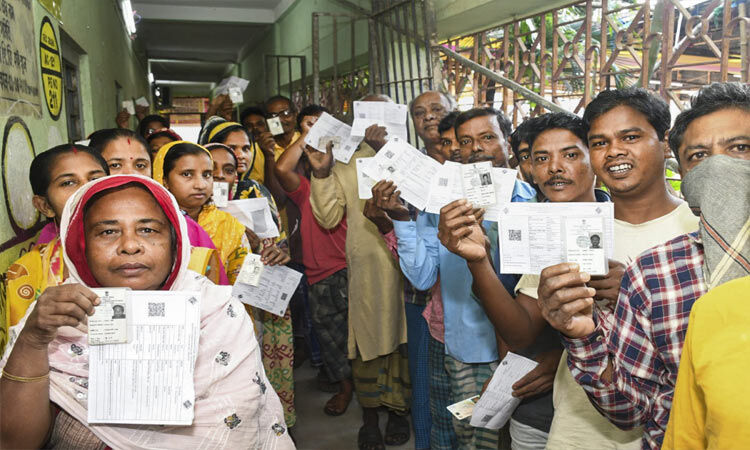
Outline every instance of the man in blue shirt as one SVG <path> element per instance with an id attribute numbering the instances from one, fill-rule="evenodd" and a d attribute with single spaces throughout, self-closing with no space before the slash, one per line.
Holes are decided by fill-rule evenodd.
<path id="1" fill-rule="evenodd" d="M 373 190 L 373 198 L 378 206 L 387 212 L 393 221 L 402 271 L 417 289 L 427 289 L 434 285 L 439 275 L 444 311 L 445 339 L 446 354 L 444 367 L 451 381 L 451 395 L 453 403 L 479 394 L 485 381 L 492 375 L 498 359 L 498 344 L 494 329 L 477 299 L 471 293 L 472 279 L 465 260 L 447 250 L 437 239 L 439 215 L 421 212 L 415 221 L 410 220 L 407 209 L 398 201 L 398 188 L 391 183 L 382 183 L 378 190 Z M 491 108 L 478 108 L 461 113 L 456 120 L 455 129 L 463 164 L 490 161 L 497 167 L 507 167 L 508 151 L 508 139 L 512 126 L 503 114 Z M 453 420 L 460 448 L 480 448 L 497 449 L 498 431 L 471 427 L 468 421 Z M 517 180 L 511 201 L 533 201 L 536 192 L 526 183 Z M 484 227 L 493 247 L 497 242 L 497 224 L 485 220 Z M 503 276 L 507 291 L 512 292 L 518 276 Z M 480 215 L 484 212 L 477 209 L 476 214 Z"/>

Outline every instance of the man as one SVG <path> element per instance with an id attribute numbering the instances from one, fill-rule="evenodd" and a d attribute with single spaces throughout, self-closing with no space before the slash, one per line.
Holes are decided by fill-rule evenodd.
<path id="1" fill-rule="evenodd" d="M 265 158 L 263 152 L 258 145 L 261 134 L 268 131 L 263 110 L 259 107 L 247 107 L 240 113 L 240 122 L 248 131 L 252 139 L 253 154 L 256 159 L 249 176 L 260 183 L 264 184 L 265 170 Z"/>
<path id="2" fill-rule="evenodd" d="M 456 138 L 455 129 L 454 127 L 456 119 L 460 113 L 457 111 L 452 111 L 443 118 L 438 125 L 438 131 L 440 135 L 440 154 L 436 157 L 433 158 L 442 163 L 446 161 L 461 162 L 460 147 Z"/>
<path id="3" fill-rule="evenodd" d="M 404 287 L 405 308 L 408 333 L 408 349 L 412 390 L 412 409 L 411 413 L 415 432 L 415 449 L 436 448 L 432 438 L 445 441 L 449 446 L 452 442 L 452 429 L 439 428 L 442 423 L 438 417 L 438 429 L 432 430 L 432 411 L 430 389 L 430 364 L 428 359 L 430 334 L 427 322 L 423 316 L 427 305 L 431 298 L 430 292 L 426 290 L 418 290 L 406 280 Z M 425 145 L 422 152 L 442 163 L 441 144 L 438 126 L 443 118 L 456 103 L 448 96 L 437 91 L 428 91 L 421 94 L 410 103 L 409 107 L 416 132 Z M 381 188 L 385 183 L 381 181 L 373 187 L 373 197 L 369 202 L 365 215 L 376 223 L 383 221 L 389 222 L 384 226 L 380 224 L 381 232 L 394 229 L 390 219 L 385 212 L 377 207 L 376 199 L 382 197 Z M 411 219 L 416 218 L 417 210 L 408 206 L 407 211 Z M 446 409 L 439 414 L 450 415 Z"/>
<path id="4" fill-rule="evenodd" d="M 591 297 L 595 295 L 590 276 L 569 265 L 553 266 L 542 272 L 539 294 L 543 314 L 550 324 L 564 335 L 563 342 L 569 354 L 567 363 L 573 375 L 602 413 L 620 428 L 627 429 L 645 426 L 641 447 L 656 449 L 661 446 L 669 415 L 680 356 L 690 310 L 696 299 L 705 293 L 712 279 L 704 276 L 704 242 L 713 242 L 712 226 L 701 221 L 701 234 L 694 232 L 680 235 L 641 254 L 628 268 L 623 278 L 614 314 L 592 307 Z M 637 159 L 639 143 L 650 140 L 648 130 L 638 123 L 638 116 L 618 106 L 606 112 L 600 97 L 615 98 L 622 96 L 602 93 L 587 107 L 585 117 L 590 123 L 589 142 L 593 154 L 607 161 L 600 176 L 622 207 L 615 210 L 616 218 L 636 224 L 638 232 L 629 242 L 642 246 L 656 239 L 663 241 L 687 228 L 683 233 L 696 230 L 695 220 L 653 226 L 664 219 L 652 217 L 677 201 L 653 192 L 666 189 L 664 181 L 654 174 L 654 182 L 646 186 L 646 173 L 663 170 L 663 165 L 644 169 L 644 162 Z M 680 170 L 683 176 L 705 157 L 719 154 L 750 160 L 750 87 L 736 83 L 715 83 L 701 90 L 692 103 L 692 108 L 679 115 L 669 136 L 669 145 L 680 163 Z M 748 199 L 736 198 L 729 192 L 726 199 L 727 209 Z M 671 211 L 688 209 L 683 202 Z M 616 232 L 618 246 L 621 234 Z"/>
<path id="5" fill-rule="evenodd" d="M 440 240 L 447 249 L 465 259 L 473 279 L 473 287 L 496 331 L 512 351 L 533 357 L 540 353 L 557 356 L 546 360 L 550 367 L 545 368 L 540 364 L 536 370 L 552 374 L 538 383 L 531 383 L 537 373 L 531 373 L 514 385 L 514 396 L 537 395 L 549 390 L 560 356 L 559 341 L 542 316 L 535 298 L 522 291 L 515 300 L 500 280 L 502 269 L 496 271 L 485 246 L 485 237 L 476 220 L 470 213 L 470 205 L 455 203 L 442 208 L 440 220 Z M 586 125 L 579 117 L 567 113 L 554 113 L 540 116 L 524 123 L 521 132 L 529 144 L 530 178 L 539 186 L 547 200 L 555 202 L 582 202 L 609 201 L 609 197 L 602 191 L 595 191 L 593 171 L 586 142 Z M 516 448 L 545 448 L 553 414 L 552 395 L 547 395 L 544 401 L 528 402 L 517 409 L 510 421 L 510 434 Z M 539 277 L 525 275 L 517 285 L 536 285 Z"/>
<path id="6" fill-rule="evenodd" d="M 434 285 L 440 275 L 440 286 L 444 310 L 445 370 L 450 381 L 451 403 L 479 394 L 485 381 L 491 376 L 498 359 L 496 334 L 478 302 L 471 297 L 470 284 L 470 274 L 463 259 L 449 252 L 438 240 L 438 215 L 420 212 L 415 222 L 411 220 L 405 207 L 398 201 L 396 187 L 391 183 L 385 183 L 382 190 L 373 197 L 378 205 L 393 219 L 394 230 L 397 236 L 401 270 L 417 289 L 427 289 Z M 455 121 L 456 134 L 460 147 L 459 153 L 463 163 L 490 161 L 497 167 L 505 167 L 507 163 L 507 137 L 510 133 L 510 123 L 502 113 L 490 108 L 480 108 L 461 113 Z M 458 439 L 458 448 L 498 448 L 498 432 L 494 430 L 476 429 L 464 421 L 453 420 L 453 427 Z M 526 201 L 534 197 L 534 191 L 524 183 L 517 181 L 513 196 L 513 201 Z M 484 224 L 489 234 L 496 233 L 496 225 L 488 222 Z M 511 287 L 515 284 L 516 278 L 508 281 Z"/>
<path id="7" fill-rule="evenodd" d="M 418 96 L 409 104 L 409 108 L 416 133 L 424 143 L 424 150 L 427 155 L 441 162 L 440 155 L 441 146 L 440 143 L 440 133 L 438 129 L 439 124 L 444 116 L 455 109 L 456 105 L 455 100 L 441 92 L 437 91 L 426 91 Z"/>
<path id="8" fill-rule="evenodd" d="M 355 392 L 363 409 L 363 425 L 358 433 L 359 448 L 370 449 L 382 448 L 383 438 L 378 423 L 378 407 L 385 406 L 390 411 L 385 438 L 386 443 L 403 444 L 409 437 L 409 425 L 404 416 L 408 410 L 409 383 L 408 362 L 401 350 L 408 338 L 404 309 L 402 277 L 397 265 L 376 226 L 363 215 L 364 200 L 359 200 L 355 162 L 357 158 L 372 157 L 385 144 L 386 128 L 373 125 L 366 130 L 364 141 L 355 152 L 350 164 L 335 164 L 331 153 L 304 149 L 313 170 L 310 201 L 314 217 L 323 228 L 331 229 L 338 225 L 345 215 L 347 221 L 346 254 L 349 282 L 348 351 L 352 364 Z M 362 101 L 391 101 L 387 96 L 369 95 Z"/>
<path id="9" fill-rule="evenodd" d="M 285 149 L 299 138 L 300 134 L 297 130 L 297 111 L 295 106 L 289 98 L 280 95 L 276 95 L 268 99 L 265 103 L 265 114 L 266 120 L 278 118 L 282 124 L 283 133 L 278 135 L 273 136 L 276 143 L 274 151 L 275 159 L 278 159 Z M 264 135 L 270 132 L 261 132 L 258 139 L 262 142 Z"/>
<path id="10" fill-rule="evenodd" d="M 542 201 L 545 199 L 541 189 L 534 185 L 531 172 L 532 166 L 530 148 L 530 143 L 528 142 L 527 131 L 538 120 L 538 116 L 526 120 L 519 125 L 513 132 L 510 137 L 510 145 L 514 158 L 517 162 L 517 168 L 521 175 L 522 179 L 532 185 L 537 192 L 537 200 Z"/>

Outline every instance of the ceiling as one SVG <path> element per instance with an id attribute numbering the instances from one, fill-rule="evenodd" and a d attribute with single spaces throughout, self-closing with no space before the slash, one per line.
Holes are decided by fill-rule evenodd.
<path id="1" fill-rule="evenodd" d="M 293 4 L 293 0 L 131 0 L 137 19 L 137 38 L 143 43 L 154 79 L 162 84 L 209 83 L 218 82 L 228 74 L 250 43 L 257 41 L 286 10 Z"/>

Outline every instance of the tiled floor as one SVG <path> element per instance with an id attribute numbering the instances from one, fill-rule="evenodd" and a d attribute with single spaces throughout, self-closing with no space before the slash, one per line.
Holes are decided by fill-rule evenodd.
<path id="1" fill-rule="evenodd" d="M 325 403 L 333 394 L 321 392 L 316 387 L 316 380 L 317 370 L 310 367 L 308 361 L 300 368 L 294 369 L 297 419 L 296 425 L 292 430 L 296 439 L 298 450 L 340 450 L 357 449 L 357 435 L 361 422 L 361 409 L 358 404 L 355 396 L 344 415 L 336 417 L 331 417 L 322 412 Z M 413 449 L 413 429 L 410 441 L 400 447 L 387 447 L 387 449 Z M 384 430 L 388 415 L 383 411 L 380 416 L 380 428 Z"/>

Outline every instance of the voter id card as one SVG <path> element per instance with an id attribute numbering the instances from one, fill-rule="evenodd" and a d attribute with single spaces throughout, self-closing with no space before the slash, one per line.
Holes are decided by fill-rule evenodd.
<path id="1" fill-rule="evenodd" d="M 95 307 L 94 314 L 88 318 L 88 341 L 89 345 L 116 344 L 128 342 L 128 328 L 130 312 L 129 304 L 130 288 L 99 288 L 91 290 L 100 298 L 100 303 Z"/>

